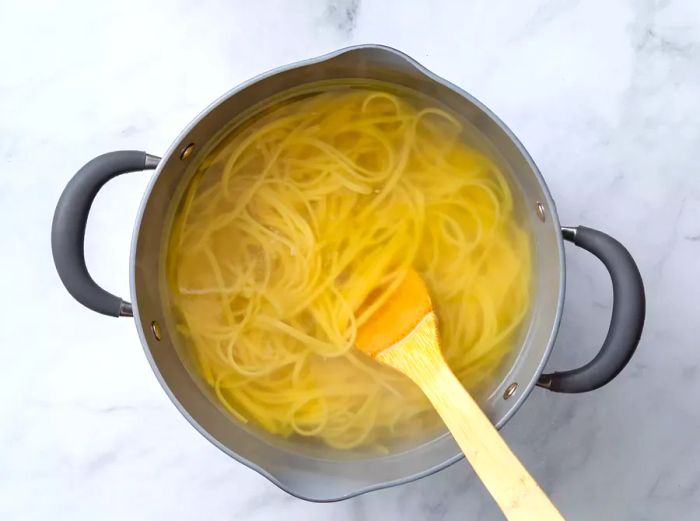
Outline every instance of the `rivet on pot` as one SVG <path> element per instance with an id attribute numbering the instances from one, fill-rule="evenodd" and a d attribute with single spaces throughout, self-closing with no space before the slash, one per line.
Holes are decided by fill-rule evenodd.
<path id="1" fill-rule="evenodd" d="M 543 222 L 545 222 L 546 217 L 544 205 L 539 201 L 537 201 L 535 207 L 536 213 L 539 219 Z"/>
<path id="2" fill-rule="evenodd" d="M 151 329 L 156 340 L 160 341 L 162 337 L 160 325 L 155 320 L 151 322 Z"/>
<path id="3" fill-rule="evenodd" d="M 182 150 L 180 154 L 180 158 L 181 160 L 185 160 L 189 158 L 192 154 L 196 145 L 193 143 L 191 143 L 182 149 Z"/>
<path id="4" fill-rule="evenodd" d="M 514 395 L 517 389 L 518 385 L 518 383 L 511 383 L 506 389 L 503 396 L 504 400 L 507 400 Z"/>

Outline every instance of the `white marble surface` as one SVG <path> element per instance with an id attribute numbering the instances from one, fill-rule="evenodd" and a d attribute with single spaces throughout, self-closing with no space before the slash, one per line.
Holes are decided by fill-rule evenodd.
<path id="1" fill-rule="evenodd" d="M 310 1 L 43 1 L 5 0 L 0 3 L 0 230 L 3 240 L 0 279 L 0 520 L 304 519 L 498 520 L 499 514 L 464 462 L 419 482 L 335 504 L 316 505 L 291 498 L 252 471 L 226 457 L 194 431 L 171 404 L 151 373 L 130 320 L 101 317 L 76 304 L 60 285 L 50 257 L 49 232 L 54 204 L 70 175 L 87 160 L 104 151 L 131 147 L 161 154 L 184 125 L 212 100 L 239 82 L 272 67 L 355 43 L 376 42 L 395 46 L 477 96 L 505 120 L 529 149 L 550 185 L 564 223 L 597 226 L 624 241 L 640 264 L 648 292 L 648 321 L 641 345 L 629 368 L 608 387 L 588 395 L 566 396 L 536 390 L 503 433 L 570 520 L 695 521 L 700 515 L 700 59 L 700 2 L 693 0 L 550 0 L 435 2 L 362 0 Z M 563 323 L 550 368 L 566 369 L 589 358 L 603 339 L 611 305 L 610 285 L 603 268 L 586 253 L 568 247 L 568 292 Z M 115 179 L 99 195 L 90 218 L 86 250 L 95 278 L 116 293 L 128 294 L 128 252 L 132 223 L 148 174 Z"/>

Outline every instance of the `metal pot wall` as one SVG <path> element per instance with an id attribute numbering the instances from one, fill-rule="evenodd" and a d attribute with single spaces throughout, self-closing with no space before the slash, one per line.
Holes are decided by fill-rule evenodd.
<path id="1" fill-rule="evenodd" d="M 527 331 L 508 370 L 480 400 L 480 405 L 498 428 L 514 414 L 535 385 L 561 393 L 588 392 L 608 383 L 623 369 L 633 354 L 641 335 L 645 311 L 644 289 L 639 271 L 629 253 L 619 242 L 603 233 L 586 227 L 560 228 L 555 206 L 535 164 L 510 130 L 489 110 L 466 92 L 438 77 L 401 52 L 384 46 L 364 45 L 340 50 L 325 56 L 273 70 L 230 91 L 202 112 L 180 135 L 162 158 L 136 151 L 111 152 L 91 160 L 68 183 L 58 203 L 52 227 L 52 249 L 57 270 L 68 291 L 81 303 L 97 312 L 114 316 L 133 316 L 149 362 L 166 393 L 192 425 L 224 452 L 254 469 L 291 494 L 314 501 L 332 501 L 416 479 L 439 470 L 463 457 L 451 437 L 447 433 L 404 451 L 384 456 L 354 456 L 281 440 L 232 419 L 191 372 L 177 352 L 177 333 L 171 328 L 165 299 L 164 256 L 170 221 L 188 179 L 189 166 L 202 158 L 209 143 L 220 130 L 247 109 L 293 88 L 320 81 L 356 79 L 376 80 L 416 90 L 436 99 L 476 126 L 496 160 L 519 186 L 519 203 L 534 243 L 534 298 Z M 612 279 L 614 298 L 611 322 L 607 337 L 597 356 L 585 366 L 569 371 L 541 374 L 555 340 L 563 304 L 565 273 L 563 240 L 568 240 L 596 255 L 606 266 Z M 93 200 L 102 185 L 119 174 L 156 168 L 141 205 L 134 229 L 131 256 L 131 304 L 99 287 L 91 278 L 84 261 L 83 241 L 88 214 Z"/>

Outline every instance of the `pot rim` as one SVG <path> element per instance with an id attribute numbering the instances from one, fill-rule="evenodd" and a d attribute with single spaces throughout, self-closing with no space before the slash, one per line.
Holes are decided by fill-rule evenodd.
<path id="1" fill-rule="evenodd" d="M 137 215 L 132 236 L 130 256 L 130 290 L 134 311 L 134 321 L 146 356 L 159 382 L 174 405 L 193 427 L 214 445 L 229 456 L 263 476 L 282 490 L 295 497 L 309 501 L 323 503 L 340 501 L 373 491 L 406 483 L 431 475 L 450 466 L 465 456 L 460 452 L 436 465 L 417 473 L 387 482 L 377 483 L 331 498 L 310 497 L 300 493 L 267 470 L 232 450 L 217 439 L 195 420 L 176 397 L 160 371 L 150 351 L 148 338 L 139 313 L 136 282 L 136 258 L 139 233 L 147 204 L 157 180 L 165 166 L 173 156 L 178 156 L 183 141 L 194 128 L 212 111 L 229 98 L 260 81 L 283 72 L 306 66 L 319 64 L 347 53 L 368 50 L 380 51 L 392 54 L 405 61 L 427 78 L 449 89 L 465 98 L 499 126 L 525 160 L 542 189 L 545 208 L 555 230 L 561 230 L 555 204 L 539 170 L 526 149 L 506 124 L 479 100 L 459 87 L 432 72 L 417 61 L 399 50 L 385 45 L 373 44 L 361 44 L 346 47 L 318 56 L 278 67 L 258 75 L 235 86 L 204 108 L 178 135 L 164 154 L 144 193 Z M 565 268 L 563 238 L 559 231 L 555 236 L 559 257 L 559 286 L 556 309 L 550 334 L 543 354 L 530 380 L 522 386 L 507 412 L 496 422 L 496 428 L 499 429 L 512 417 L 532 391 L 550 356 L 561 320 L 565 289 Z"/>

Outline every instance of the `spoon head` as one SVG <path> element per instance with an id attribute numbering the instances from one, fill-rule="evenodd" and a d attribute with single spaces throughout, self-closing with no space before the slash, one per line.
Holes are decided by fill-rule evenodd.
<path id="1" fill-rule="evenodd" d="M 423 318 L 432 311 L 432 305 L 427 288 L 421 276 L 415 270 L 410 270 L 396 289 L 380 307 L 358 328 L 356 343 L 357 348 L 373 358 L 402 340 L 413 331 Z"/>

